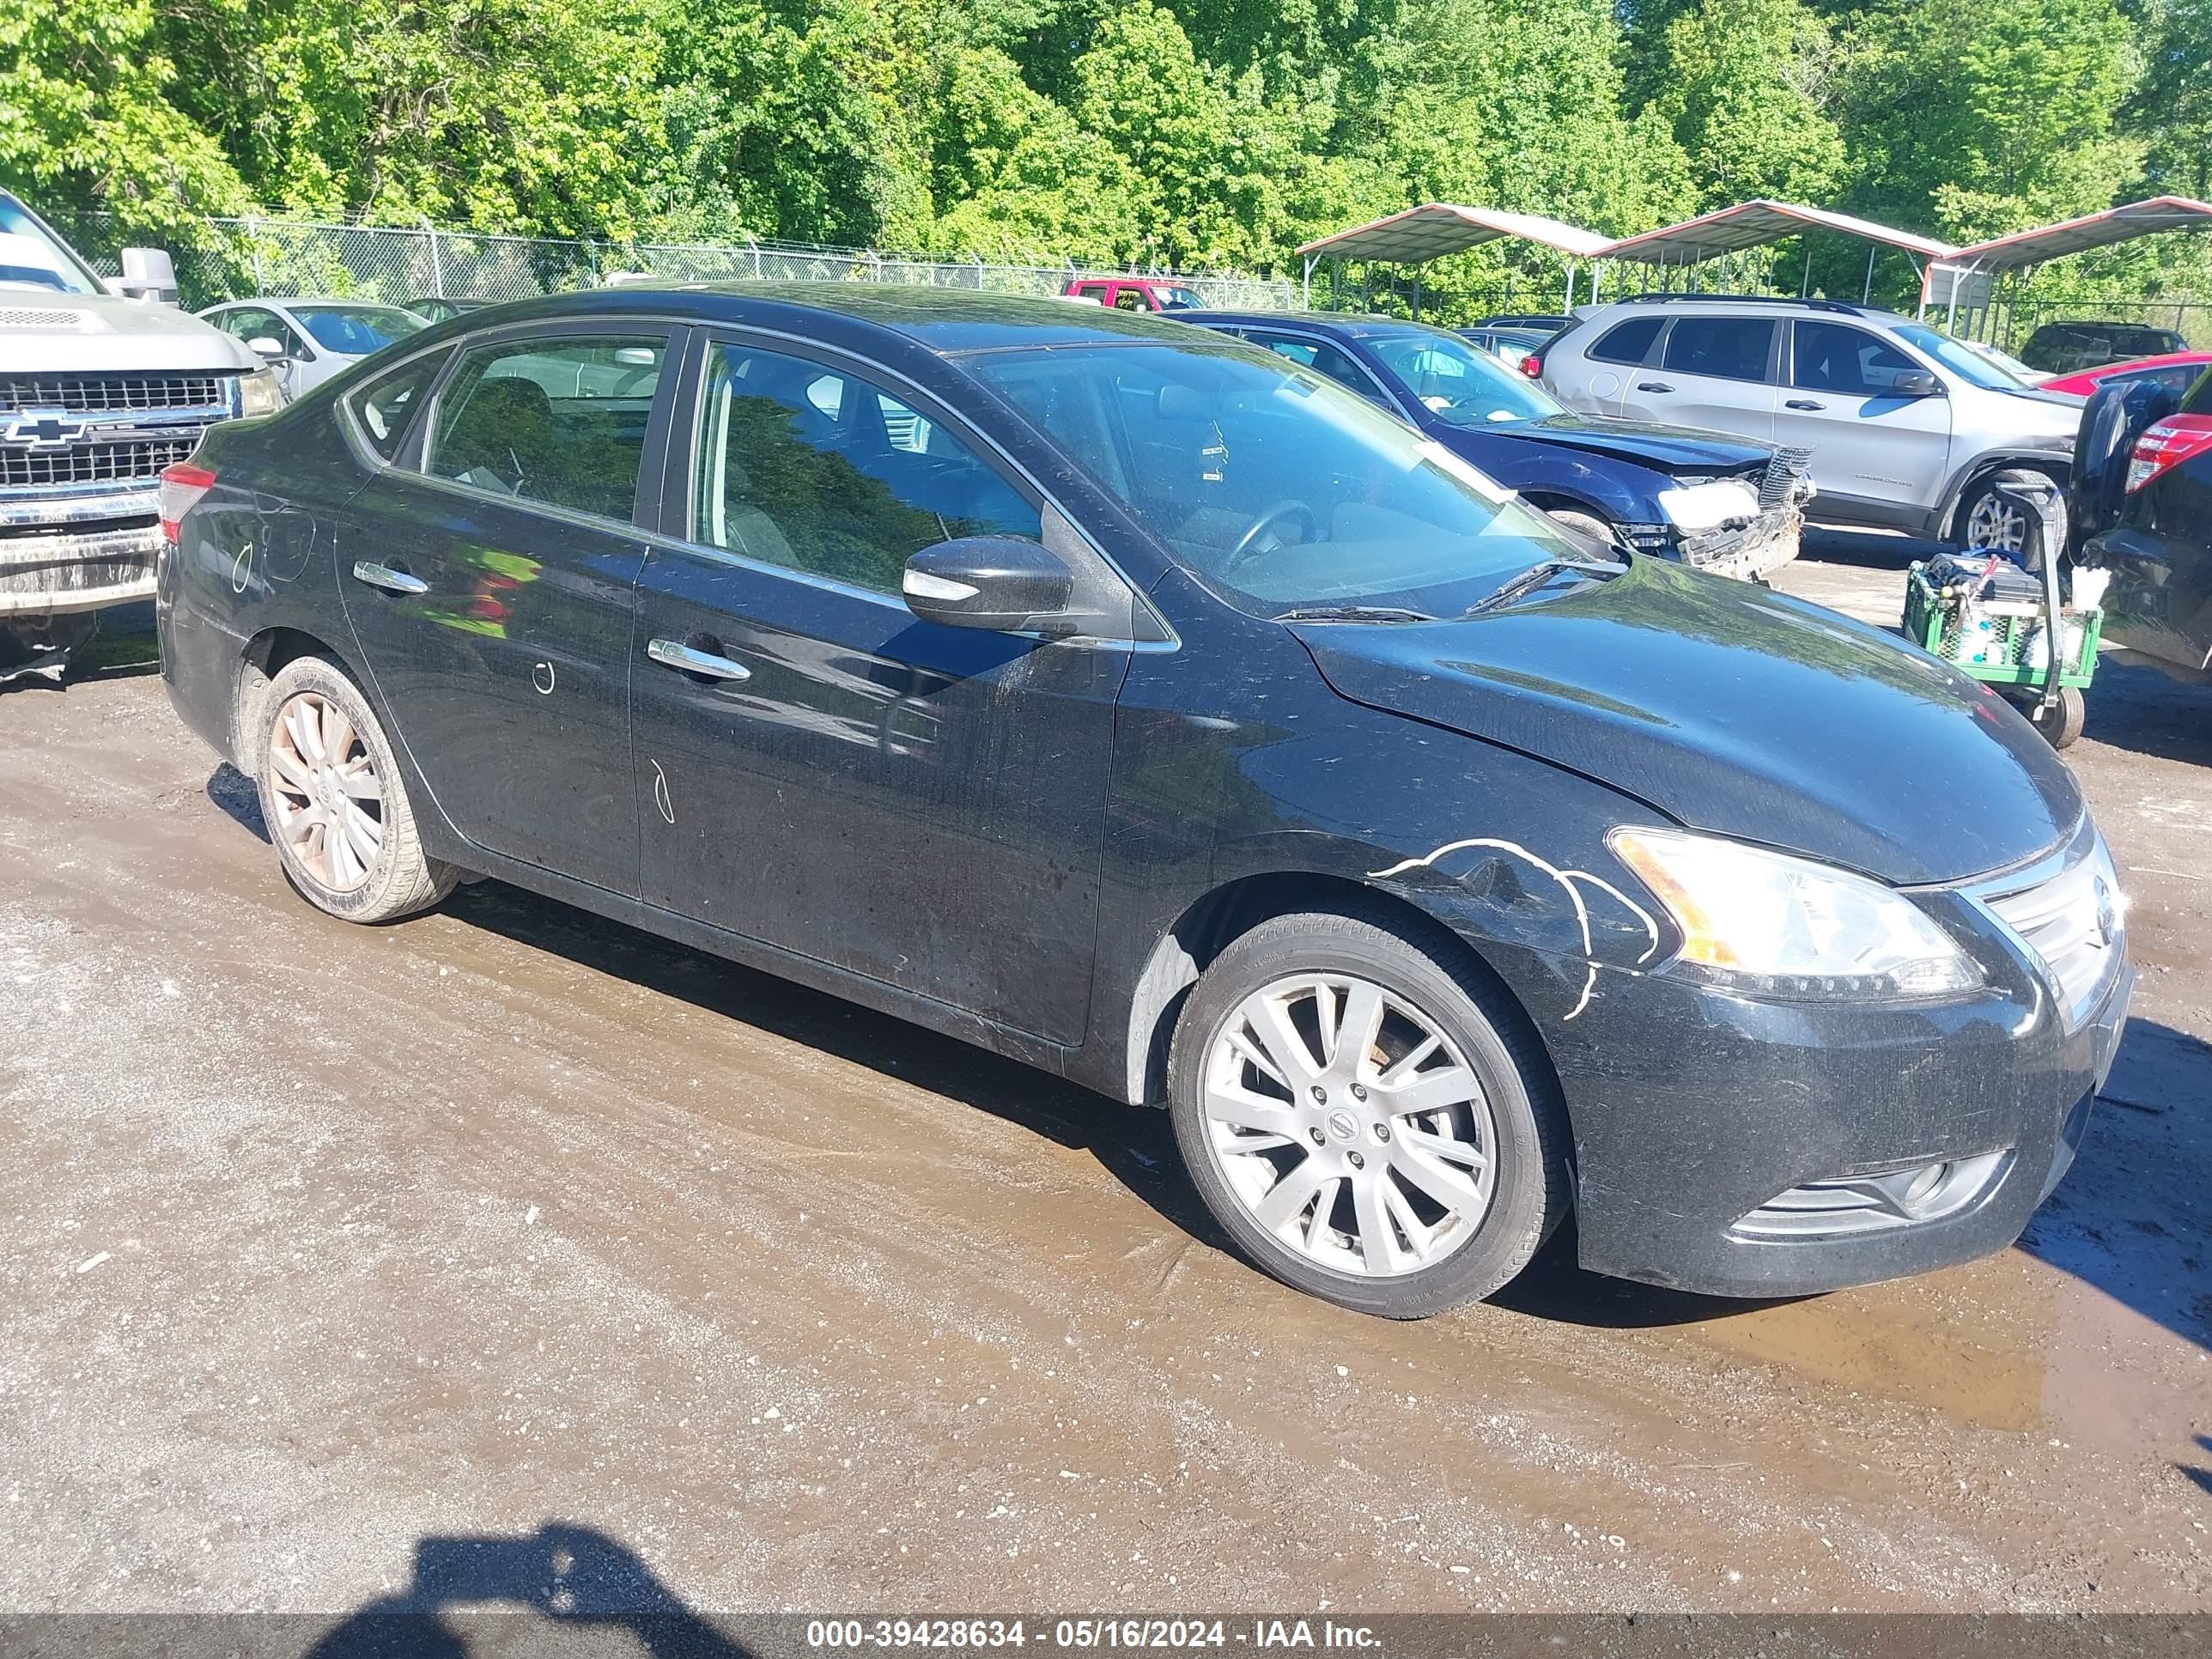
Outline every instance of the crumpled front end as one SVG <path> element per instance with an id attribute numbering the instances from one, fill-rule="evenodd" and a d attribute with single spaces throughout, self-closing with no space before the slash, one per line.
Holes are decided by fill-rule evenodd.
<path id="1" fill-rule="evenodd" d="M 0 494 L 0 623 L 15 624 L 95 610 L 152 596 L 162 538 L 158 521 L 156 489 L 135 480 L 129 487 L 93 494 Z"/>
<path id="2" fill-rule="evenodd" d="M 1674 550 L 1682 563 L 1709 574 L 1749 580 L 1761 580 L 1799 556 L 1806 509 L 1816 491 L 1807 469 L 1811 452 L 1802 449 L 1778 449 L 1762 474 L 1729 482 L 1756 488 L 1757 513 L 1749 516 L 1731 516 L 1717 524 L 1699 528 L 1695 520 L 1677 525 L 1679 537 Z"/>

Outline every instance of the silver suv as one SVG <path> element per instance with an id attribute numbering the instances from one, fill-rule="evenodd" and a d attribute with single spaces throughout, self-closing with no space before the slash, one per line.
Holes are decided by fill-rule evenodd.
<path id="1" fill-rule="evenodd" d="M 2020 509 L 1992 489 L 1995 475 L 2009 467 L 2040 472 L 2063 488 L 2068 483 L 2081 398 L 2039 391 L 1936 328 L 1879 308 L 1831 301 L 1651 295 L 1590 308 L 1540 352 L 1540 380 L 1565 404 L 1588 413 L 1711 429 L 1810 453 L 1819 519 L 2033 554 L 2031 529 Z"/>

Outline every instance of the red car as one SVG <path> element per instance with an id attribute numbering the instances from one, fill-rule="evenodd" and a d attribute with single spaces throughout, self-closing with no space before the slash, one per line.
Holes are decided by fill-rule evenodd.
<path id="1" fill-rule="evenodd" d="M 2089 396 L 2101 385 L 2118 378 L 2155 380 L 2170 386 L 2177 397 L 2185 396 L 2198 377 L 2212 366 L 2212 350 L 2165 354 L 2101 366 L 2040 381 L 2038 390 Z"/>
<path id="2" fill-rule="evenodd" d="M 1112 308 L 1131 311 L 1164 312 L 1196 308 L 1205 304 L 1200 296 L 1190 288 L 1170 281 L 1146 277 L 1081 277 L 1070 281 L 1063 291 L 1064 295 L 1094 302 Z"/>

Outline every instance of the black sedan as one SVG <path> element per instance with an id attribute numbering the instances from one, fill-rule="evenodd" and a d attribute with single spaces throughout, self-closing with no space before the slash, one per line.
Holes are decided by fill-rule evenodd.
<path id="1" fill-rule="evenodd" d="M 2197 378 L 2175 410 L 2150 422 L 2127 448 L 2113 524 L 2087 543 L 2083 563 L 2110 571 L 2104 637 L 2140 652 L 2187 679 L 2199 679 L 2212 665 L 2212 370 Z M 2152 408 L 2173 408 L 2170 392 Z M 2116 388 L 2100 400 L 2125 396 L 2127 388 Z M 2085 436 L 2092 424 L 2085 414 Z"/>
<path id="2" fill-rule="evenodd" d="M 461 879 L 489 876 L 837 994 L 1171 1114 L 1192 1181 L 1228 1237 L 1268 1273 L 1349 1308 L 1416 1316 L 1496 1291 L 1572 1210 L 1582 1261 L 1603 1271 L 1727 1293 L 1797 1292 L 1936 1267 L 2006 1244 L 2065 1169 L 2118 1039 L 2130 984 L 2110 861 L 2068 771 L 2008 706 L 1945 665 L 1835 614 L 1646 556 L 1598 562 L 1449 450 L 1282 357 L 1174 322 L 1048 301 L 831 285 L 571 294 L 444 324 L 264 422 L 227 424 L 165 479 L 159 615 L 165 681 L 191 728 L 252 777 L 284 876 L 332 915 L 374 923 L 436 905 Z"/>
<path id="3" fill-rule="evenodd" d="M 1180 313 L 1180 319 L 1237 336 L 1321 373 L 1412 424 L 1531 503 L 1604 546 L 1658 554 L 1722 574 L 1759 579 L 1796 557 L 1811 483 L 1802 477 L 1805 456 L 1710 432 L 1587 416 L 1568 410 L 1541 386 L 1458 335 L 1411 322 L 1333 314 L 1209 311 Z"/>

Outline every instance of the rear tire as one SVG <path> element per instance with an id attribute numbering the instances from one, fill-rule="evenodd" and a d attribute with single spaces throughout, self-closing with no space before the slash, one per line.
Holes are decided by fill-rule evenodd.
<path id="1" fill-rule="evenodd" d="M 284 666 L 260 695 L 257 737 L 258 783 L 264 821 L 289 881 L 311 903 L 338 918 L 368 924 L 393 920 L 437 904 L 453 890 L 459 872 L 425 854 L 392 747 L 362 690 L 342 668 L 321 657 L 300 657 Z"/>
<path id="2" fill-rule="evenodd" d="M 1233 942 L 1202 974 L 1177 1022 L 1169 1060 L 1171 1118 L 1191 1180 L 1213 1217 L 1250 1262 L 1287 1285 L 1351 1310 L 1398 1319 L 1425 1317 L 1492 1295 L 1521 1271 L 1570 1208 L 1565 1115 L 1540 1042 L 1517 1007 L 1445 938 L 1421 937 L 1356 915 L 1314 912 L 1273 918 Z"/>

